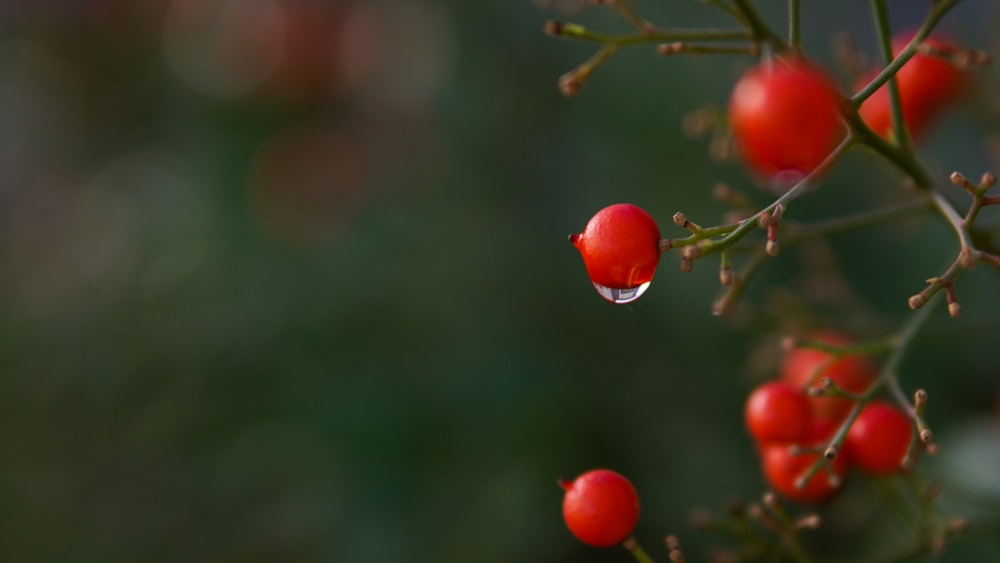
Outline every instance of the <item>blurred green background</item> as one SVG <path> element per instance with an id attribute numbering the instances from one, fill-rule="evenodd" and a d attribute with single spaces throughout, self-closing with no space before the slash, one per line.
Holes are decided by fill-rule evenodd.
<path id="1" fill-rule="evenodd" d="M 668 237 L 680 235 L 669 219 L 679 209 L 701 224 L 716 224 L 725 210 L 709 196 L 713 183 L 727 181 L 761 203 L 769 201 L 737 165 L 712 162 L 705 140 L 683 136 L 682 117 L 707 103 L 724 106 L 731 83 L 752 61 L 744 57 L 658 58 L 653 47 L 624 50 L 571 101 L 557 94 L 556 78 L 590 55 L 594 46 L 549 38 L 540 32 L 547 18 L 571 19 L 609 30 L 629 30 L 613 12 L 575 0 L 333 0 L 41 0 L 0 5 L 0 331 L 0 560 L 60 562 L 479 561 L 626 561 L 626 552 L 582 547 L 562 525 L 558 480 L 602 465 L 628 474 L 643 498 L 639 537 L 661 561 L 661 536 L 678 532 L 692 559 L 703 560 L 716 538 L 691 530 L 687 515 L 699 505 L 718 511 L 732 498 L 756 499 L 764 486 L 741 421 L 742 400 L 756 381 L 772 376 L 781 332 L 798 326 L 828 324 L 865 336 L 885 336 L 906 317 L 906 298 L 949 261 L 955 243 L 944 225 L 925 217 L 835 238 L 828 244 L 787 252 L 765 268 L 734 318 L 719 320 L 708 313 L 717 289 L 713 263 L 682 276 L 668 253 L 648 294 L 630 306 L 607 305 L 589 286 L 579 256 L 565 239 L 602 206 L 628 200 L 649 209 Z M 956 485 L 942 500 L 978 524 L 947 561 L 1000 560 L 995 516 L 1000 505 L 1000 424 L 997 413 L 998 277 L 984 266 L 960 280 L 965 317 L 951 322 L 939 313 L 922 334 L 901 378 L 908 391 L 926 385 L 944 454 L 920 472 Z M 1000 131 L 996 70 L 981 70 L 981 88 L 921 148 L 930 169 L 942 178 L 956 168 L 974 177 L 1000 162 L 985 142 Z M 810 539 L 844 560 L 909 540 L 909 527 L 887 515 L 878 484 L 856 478 L 829 510 L 830 525 Z M 793 208 L 803 220 L 890 201 L 906 193 L 896 173 L 867 154 L 851 154 L 823 187 Z M 833 31 L 849 31 L 866 50 L 873 42 L 867 3 L 803 3 L 807 51 L 828 62 Z M 943 25 L 963 42 L 998 55 L 996 3 L 964 1 Z M 699 2 L 639 2 L 640 13 L 665 26 L 710 26 L 728 22 Z M 924 3 L 891 2 L 899 26 L 919 23 Z M 780 30 L 783 2 L 760 3 Z"/>

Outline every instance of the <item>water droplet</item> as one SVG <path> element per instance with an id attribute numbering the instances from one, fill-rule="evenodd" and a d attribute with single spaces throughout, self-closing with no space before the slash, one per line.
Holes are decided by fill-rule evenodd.
<path id="1" fill-rule="evenodd" d="M 612 288 L 595 283 L 593 284 L 598 293 L 604 298 L 609 301 L 616 304 L 625 304 L 633 302 L 643 295 L 650 285 L 651 282 L 646 282 L 638 286 L 631 288 Z"/>

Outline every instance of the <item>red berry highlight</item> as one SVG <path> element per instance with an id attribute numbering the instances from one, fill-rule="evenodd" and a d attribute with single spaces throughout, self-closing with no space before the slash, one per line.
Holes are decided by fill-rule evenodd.
<path id="1" fill-rule="evenodd" d="M 639 501 L 636 491 L 628 479 L 616 472 L 605 469 L 596 469 L 584 473 L 571 482 L 565 481 L 561 483 L 565 491 L 563 503 L 563 516 L 568 528 L 580 541 L 595 547 L 608 547 L 621 543 L 631 535 L 637 523 L 639 515 Z"/>
<path id="2" fill-rule="evenodd" d="M 752 437 L 757 441 L 763 443 L 790 443 L 803 441 L 809 438 L 812 428 L 812 415 L 809 400 L 800 389 L 781 381 L 772 381 L 759 386 L 749 396 L 746 402 L 744 412 L 745 422 Z"/>
<path id="3" fill-rule="evenodd" d="M 570 235 L 570 241 L 581 253 L 588 275 L 599 294 L 607 300 L 616 303 L 627 303 L 635 300 L 644 293 L 652 279 L 660 258 L 659 242 L 660 234 L 658 226 L 649 214 L 640 207 L 625 202 L 605 207 L 591 218 L 582 233 Z"/>

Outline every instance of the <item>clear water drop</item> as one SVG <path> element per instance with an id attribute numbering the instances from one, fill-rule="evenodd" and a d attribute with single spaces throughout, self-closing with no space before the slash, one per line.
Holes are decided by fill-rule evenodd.
<path id="1" fill-rule="evenodd" d="M 651 282 L 646 282 L 638 286 L 631 288 L 612 288 L 592 282 L 596 290 L 602 297 L 611 302 L 617 304 L 625 304 L 633 302 L 643 295 L 649 287 Z"/>

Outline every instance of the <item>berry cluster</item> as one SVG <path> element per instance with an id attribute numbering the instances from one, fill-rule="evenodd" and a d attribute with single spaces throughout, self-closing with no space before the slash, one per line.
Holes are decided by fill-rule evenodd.
<path id="1" fill-rule="evenodd" d="M 835 355 L 823 350 L 807 347 L 796 347 L 789 351 L 782 362 L 779 379 L 762 384 L 752 391 L 746 402 L 744 411 L 745 423 L 760 452 L 763 473 L 770 487 L 788 499 L 800 502 L 821 502 L 833 496 L 852 465 L 871 475 L 886 475 L 902 471 L 914 436 L 913 423 L 907 415 L 889 403 L 873 402 L 865 405 L 847 431 L 843 448 L 830 454 L 826 447 L 844 424 L 850 412 L 879 374 L 867 357 L 858 355 Z M 814 341 L 831 346 L 845 347 L 852 342 L 840 333 L 826 332 L 812 336 Z"/>

